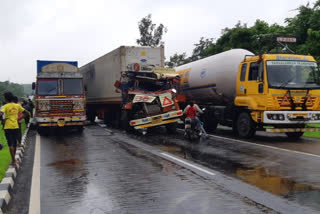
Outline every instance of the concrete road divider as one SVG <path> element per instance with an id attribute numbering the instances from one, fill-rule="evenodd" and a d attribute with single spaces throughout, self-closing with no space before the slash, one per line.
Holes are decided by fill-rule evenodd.
<path id="1" fill-rule="evenodd" d="M 2 214 L 6 209 L 11 199 L 11 198 L 10 194 L 14 186 L 14 181 L 17 176 L 18 170 L 23 160 L 24 153 L 27 141 L 27 136 L 29 131 L 29 127 L 27 127 L 23 136 L 22 139 L 21 147 L 17 147 L 16 156 L 16 160 L 20 161 L 14 166 L 10 165 L 6 172 L 5 176 L 2 180 L 0 184 L 0 214 Z"/>

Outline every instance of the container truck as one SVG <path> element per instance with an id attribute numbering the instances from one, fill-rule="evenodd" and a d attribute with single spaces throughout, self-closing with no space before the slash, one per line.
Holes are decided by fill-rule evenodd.
<path id="1" fill-rule="evenodd" d="M 175 85 L 177 85 L 179 76 L 173 69 L 164 68 L 164 47 L 144 47 L 122 46 L 81 67 L 80 70 L 84 77 L 87 99 L 87 115 L 90 121 L 94 121 L 96 116 L 107 124 L 117 127 L 121 127 L 127 130 L 134 129 L 139 130 L 145 133 L 148 128 L 156 126 L 165 125 L 169 132 L 175 132 L 176 124 L 182 114 L 177 102 L 175 100 Z"/>
<path id="2" fill-rule="evenodd" d="M 218 124 L 232 127 L 234 132 L 242 138 L 249 138 L 253 136 L 257 130 L 264 130 L 267 132 L 286 133 L 289 138 L 297 139 L 302 136 L 305 131 L 320 131 L 316 128 L 310 128 L 310 124 L 320 123 L 320 90 L 319 71 L 316 61 L 312 56 L 306 55 L 284 54 L 265 54 L 257 56 L 247 50 L 241 49 L 234 49 L 177 67 L 176 71 L 181 75 L 180 90 L 186 97 L 190 101 L 194 100 L 197 104 L 206 108 L 206 113 L 204 123 L 206 129 L 212 131 L 216 129 Z"/>
<path id="3" fill-rule="evenodd" d="M 35 120 L 38 126 L 39 133 L 47 131 L 49 127 L 74 127 L 81 131 L 86 120 L 85 107 L 85 94 L 83 84 L 83 77 L 77 66 L 79 64 L 75 61 L 49 61 L 37 60 L 37 73 L 36 82 L 32 84 L 32 88 L 35 90 Z"/>

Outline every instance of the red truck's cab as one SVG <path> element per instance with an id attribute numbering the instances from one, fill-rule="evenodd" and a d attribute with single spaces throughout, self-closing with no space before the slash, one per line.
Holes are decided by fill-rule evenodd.
<path id="1" fill-rule="evenodd" d="M 34 85 L 35 93 L 35 119 L 39 127 L 56 127 L 73 126 L 81 130 L 86 120 L 85 107 L 85 92 L 83 84 L 83 78 L 82 74 L 78 72 L 77 62 L 47 61 L 38 61 L 38 71 L 36 84 Z"/>

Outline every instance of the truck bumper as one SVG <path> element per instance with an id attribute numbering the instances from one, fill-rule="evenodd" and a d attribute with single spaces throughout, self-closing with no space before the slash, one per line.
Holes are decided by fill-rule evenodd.
<path id="1" fill-rule="evenodd" d="M 86 116 L 76 116 L 72 117 L 64 117 L 60 118 L 54 117 L 56 118 L 42 117 L 36 117 L 37 124 L 41 127 L 54 127 L 59 126 L 57 127 L 72 126 L 81 126 L 85 125 Z"/>
<path id="2" fill-rule="evenodd" d="M 313 124 L 320 123 L 320 111 L 264 111 L 263 116 L 263 123 L 266 124 Z"/>
<path id="3" fill-rule="evenodd" d="M 130 125 L 133 126 L 134 129 L 141 129 L 146 128 L 163 125 L 176 122 L 180 120 L 180 118 L 182 115 L 182 110 L 178 110 L 176 111 L 168 112 L 163 114 L 139 119 L 130 121 Z"/>
<path id="4" fill-rule="evenodd" d="M 41 127 L 59 127 L 74 126 L 81 126 L 85 125 L 85 122 L 83 121 L 81 122 L 66 122 L 66 123 L 62 125 L 58 125 L 58 123 L 39 123 L 38 125 Z"/>
<path id="5" fill-rule="evenodd" d="M 135 128 L 133 129 L 140 129 L 152 127 L 157 126 L 163 125 L 176 122 L 180 120 L 180 118 L 175 118 L 177 119 L 174 119 L 163 121 L 159 123 L 151 124 L 147 124 L 133 127 Z"/>
<path id="6" fill-rule="evenodd" d="M 265 130 L 267 131 L 265 132 L 274 133 L 278 133 L 295 132 L 318 132 L 320 129 L 318 128 L 269 128 Z"/>

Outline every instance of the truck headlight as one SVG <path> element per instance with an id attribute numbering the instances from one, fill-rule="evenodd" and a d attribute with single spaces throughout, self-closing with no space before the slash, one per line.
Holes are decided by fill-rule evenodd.
<path id="1" fill-rule="evenodd" d="M 284 114 L 267 114 L 267 118 L 270 120 L 285 120 L 285 118 Z"/>
<path id="2" fill-rule="evenodd" d="M 283 114 L 279 114 L 279 120 L 284 120 L 284 115 Z"/>

